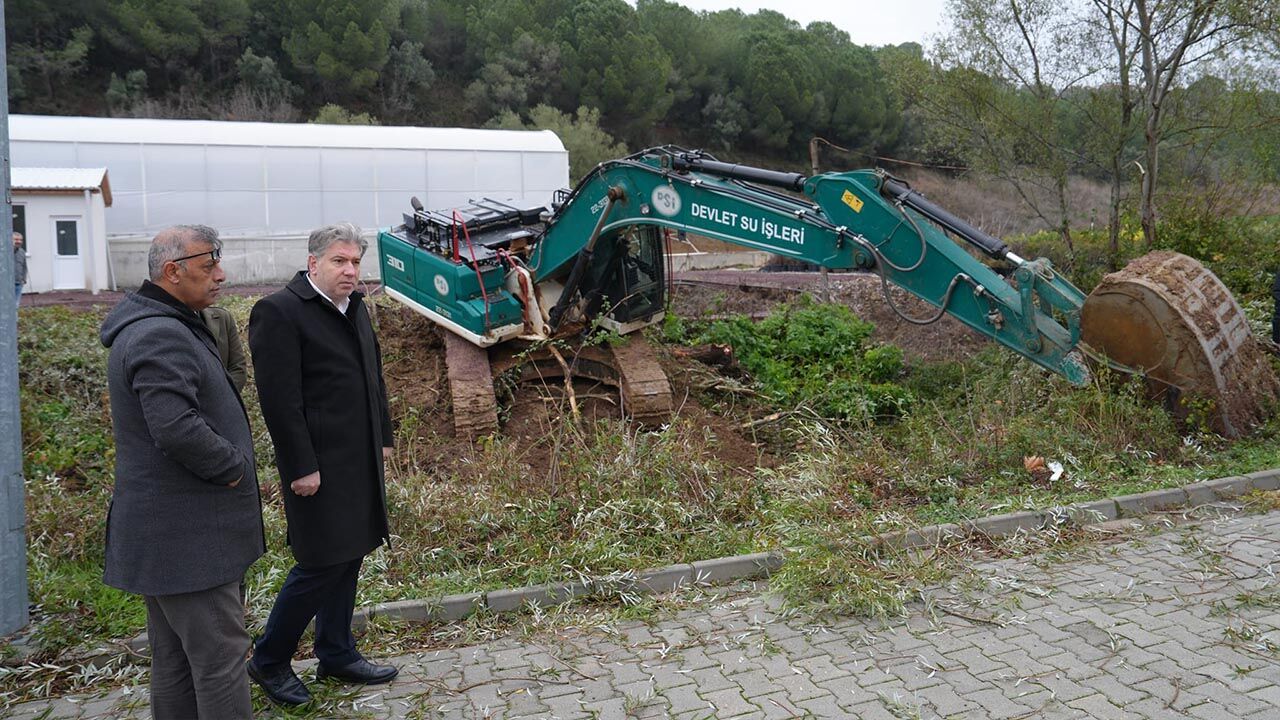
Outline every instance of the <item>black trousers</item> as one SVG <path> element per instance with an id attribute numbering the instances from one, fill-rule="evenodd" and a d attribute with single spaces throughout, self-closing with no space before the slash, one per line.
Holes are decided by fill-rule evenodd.
<path id="1" fill-rule="evenodd" d="M 356 586 L 363 557 L 345 563 L 321 567 L 304 567 L 296 565 L 292 568 L 277 597 L 262 635 L 255 645 L 254 660 L 258 667 L 267 671 L 290 661 L 308 624 L 315 618 L 315 654 L 321 665 L 331 668 L 341 667 L 360 659 L 351 630 L 351 622 L 355 604 Z"/>
<path id="2" fill-rule="evenodd" d="M 1275 309 L 1273 314 L 1271 338 L 1273 342 L 1280 344 L 1280 292 L 1277 292 L 1272 294 L 1275 302 Z"/>
<path id="3" fill-rule="evenodd" d="M 1275 304 L 1275 308 L 1272 320 L 1272 334 L 1271 338 L 1273 342 L 1280 343 L 1280 271 L 1278 271 L 1273 281 L 1272 293 Z"/>

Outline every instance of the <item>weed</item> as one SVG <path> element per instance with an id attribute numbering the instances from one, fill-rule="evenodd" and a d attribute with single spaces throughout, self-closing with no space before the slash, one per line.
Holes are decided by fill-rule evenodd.
<path id="1" fill-rule="evenodd" d="M 739 361 L 768 395 L 784 405 L 810 405 L 822 416 L 866 423 L 878 418 L 899 416 L 912 403 L 911 393 L 895 382 L 903 368 L 902 350 L 891 346 L 873 346 L 868 339 L 874 327 L 858 318 L 845 306 L 815 304 L 806 297 L 773 313 L 758 323 L 743 316 L 713 323 L 698 336 L 697 341 L 731 345 Z"/>

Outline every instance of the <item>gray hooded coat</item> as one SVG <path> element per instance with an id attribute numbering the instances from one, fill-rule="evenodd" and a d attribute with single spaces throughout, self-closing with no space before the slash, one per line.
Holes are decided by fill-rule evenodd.
<path id="1" fill-rule="evenodd" d="M 137 294 L 130 294 L 109 313 L 101 329 L 101 342 L 109 348 L 108 378 L 116 452 L 115 485 L 107 522 L 104 583 L 126 591 L 147 595 L 165 595 L 200 591 L 242 579 L 247 568 L 265 551 L 265 545 L 252 436 L 244 406 L 220 360 L 213 338 L 198 316 L 155 285 L 146 282 Z"/>

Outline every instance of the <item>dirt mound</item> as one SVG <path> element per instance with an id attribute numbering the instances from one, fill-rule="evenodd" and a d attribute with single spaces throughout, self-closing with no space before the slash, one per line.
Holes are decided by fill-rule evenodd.
<path id="1" fill-rule="evenodd" d="M 410 422 L 411 461 L 420 469 L 433 468 L 441 475 L 466 476 L 476 452 L 475 442 L 455 440 L 449 396 L 442 331 L 421 316 L 404 307 L 382 305 L 376 312 L 392 414 L 402 428 Z M 517 387 L 504 387 L 500 378 L 498 390 L 503 437 L 516 440 L 521 448 L 520 459 L 536 476 L 551 472 L 557 450 L 551 438 L 568 413 L 567 392 L 560 377 L 524 382 Z M 715 439 L 710 445 L 716 459 L 727 467 L 744 470 L 775 465 L 775 459 L 761 452 L 740 420 L 722 417 L 702 407 L 693 397 L 692 381 L 683 361 L 665 354 L 660 358 L 672 381 L 675 398 L 675 416 L 705 430 Z M 620 419 L 622 415 L 615 388 L 588 380 L 575 380 L 572 389 L 585 425 L 601 419 Z"/>
<path id="2" fill-rule="evenodd" d="M 474 472 L 477 444 L 455 439 L 442 331 L 423 317 L 399 305 L 378 304 L 376 316 L 393 416 L 402 428 L 409 422 L 410 456 L 417 469 L 454 477 Z M 674 397 L 673 420 L 701 428 L 713 439 L 708 446 L 720 464 L 746 472 L 778 463 L 758 434 L 770 429 L 753 416 L 754 408 L 738 404 L 722 412 L 704 407 L 697 399 L 715 373 L 698 362 L 659 349 L 660 360 L 671 381 Z M 673 296 L 673 312 L 688 318 L 737 314 L 762 315 L 804 291 L 818 293 L 819 276 L 808 273 L 712 273 L 682 273 L 680 278 L 697 284 L 678 284 Z M 848 304 L 858 315 L 876 325 L 875 338 L 902 347 L 908 358 L 926 361 L 946 359 L 974 351 L 986 341 L 949 317 L 924 328 L 901 321 L 884 303 L 878 279 L 868 275 L 832 275 L 831 292 L 833 300 Z M 560 377 L 521 382 L 517 388 L 505 375 L 498 382 L 501 436 L 519 444 L 519 459 L 536 477 L 552 473 L 558 450 L 552 438 L 568 412 L 567 392 Z M 583 421 L 622 418 L 616 388 L 580 378 L 572 387 Z M 923 315 L 929 308 L 902 291 L 894 291 L 894 298 L 906 312 Z"/>

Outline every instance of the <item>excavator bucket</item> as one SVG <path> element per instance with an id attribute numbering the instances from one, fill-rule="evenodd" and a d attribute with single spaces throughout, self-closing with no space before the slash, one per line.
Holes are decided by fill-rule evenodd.
<path id="1" fill-rule="evenodd" d="M 1176 417 L 1185 418 L 1194 414 L 1224 437 L 1238 437 L 1263 422 L 1280 395 L 1280 386 L 1266 354 L 1251 332 L 1245 314 L 1222 282 L 1199 262 L 1176 252 L 1157 251 L 1136 259 L 1120 271 L 1107 275 L 1086 299 L 1081 316 L 1082 341 L 1111 360 L 1143 372 L 1153 393 L 1161 396 Z"/>

